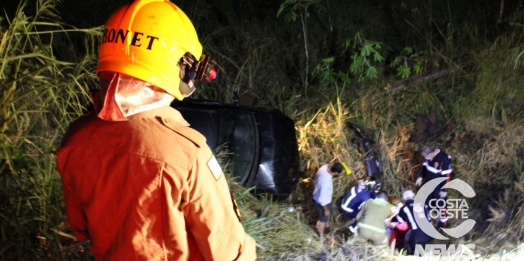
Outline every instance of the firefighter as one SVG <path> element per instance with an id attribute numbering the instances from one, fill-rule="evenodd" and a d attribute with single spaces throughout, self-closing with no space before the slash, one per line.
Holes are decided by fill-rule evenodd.
<path id="1" fill-rule="evenodd" d="M 357 185 L 353 187 L 348 191 L 344 194 L 341 204 L 341 210 L 343 215 L 347 217 L 352 219 L 356 218 L 358 214 L 363 203 L 372 198 L 375 198 L 376 193 L 380 188 L 380 183 L 378 183 L 374 177 L 370 177 L 365 180 L 359 180 Z M 356 221 L 350 225 L 349 229 L 353 234 L 357 233 Z"/>
<path id="2" fill-rule="evenodd" d="M 422 165 L 422 170 L 419 177 L 416 181 L 416 185 L 421 186 L 424 179 L 427 182 L 434 179 L 442 177 L 447 178 L 441 183 L 435 187 L 433 192 L 428 196 L 426 203 L 431 207 L 438 209 L 439 212 L 437 229 L 446 228 L 448 223 L 448 219 L 446 211 L 446 204 L 429 204 L 432 201 L 443 199 L 443 202 L 447 202 L 447 188 L 443 188 L 444 185 L 450 182 L 452 173 L 451 162 L 451 156 L 440 149 L 433 146 L 424 146 L 421 151 L 421 154 L 425 160 Z"/>
<path id="3" fill-rule="evenodd" d="M 420 245 L 423 247 L 433 239 L 432 237 L 428 235 L 421 229 L 419 225 L 416 221 L 416 217 L 424 218 L 431 222 L 431 219 L 429 215 L 429 207 L 425 204 L 419 205 L 414 202 L 415 194 L 412 190 L 408 190 L 403 192 L 402 196 L 405 203 L 398 213 L 397 217 L 398 223 L 407 222 L 409 229 L 407 233 L 407 240 L 409 244 L 410 249 L 408 250 L 408 254 L 413 254 L 416 245 Z"/>
<path id="4" fill-rule="evenodd" d="M 357 216 L 358 226 L 358 237 L 363 239 L 372 241 L 376 245 L 382 245 L 388 243 L 388 236 L 386 232 L 385 220 L 392 215 L 391 204 L 387 201 L 388 197 L 386 192 L 380 191 L 375 199 L 370 199 L 364 202 Z"/>
<path id="5" fill-rule="evenodd" d="M 104 30 L 96 73 L 100 80 L 100 97 L 96 98 L 97 110 L 81 117 L 71 124 L 57 153 L 57 164 L 62 181 L 68 221 L 77 240 L 90 240 L 90 249 L 96 260 L 256 260 L 256 243 L 245 231 L 236 214 L 227 182 L 221 168 L 202 135 L 190 128 L 179 112 L 169 106 L 174 99 L 182 100 L 195 90 L 194 82 L 212 80 L 215 75 L 212 59 L 204 55 L 194 27 L 183 11 L 167 0 L 135 0 L 119 8 L 109 17 Z"/>

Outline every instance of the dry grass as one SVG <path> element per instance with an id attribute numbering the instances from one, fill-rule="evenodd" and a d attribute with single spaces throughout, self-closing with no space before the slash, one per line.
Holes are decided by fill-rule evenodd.
<path id="1" fill-rule="evenodd" d="M 310 205 L 311 196 L 314 181 L 311 177 L 319 166 L 333 159 L 341 160 L 349 164 L 355 173 L 334 180 L 334 200 L 342 196 L 345 190 L 364 174 L 356 149 L 348 140 L 352 134 L 339 123 L 351 119 L 351 107 L 339 102 L 335 105 L 330 103 L 306 120 L 298 122 L 297 127 L 304 164 L 307 173 L 292 196 L 286 202 L 272 202 L 265 199 L 244 205 L 244 209 L 259 210 L 251 213 L 255 216 L 265 209 L 269 213 L 264 225 L 266 236 L 257 235 L 260 240 L 259 256 L 261 260 L 514 260 L 524 255 L 520 245 L 524 216 L 521 210 L 521 200 L 511 195 L 519 195 L 523 193 L 521 158 L 524 150 L 524 124 L 519 121 L 513 122 L 473 121 L 464 123 L 464 127 L 456 130 L 447 138 L 435 143 L 452 155 L 455 178 L 462 179 L 472 186 L 477 193 L 476 197 L 468 201 L 470 208 L 469 217 L 477 220 L 477 227 L 464 238 L 454 240 L 455 244 L 475 244 L 476 248 L 472 251 L 462 247 L 456 255 L 448 257 L 408 257 L 384 247 L 375 247 L 362 242 L 348 241 L 347 222 L 334 222 L 330 236 L 334 239 L 334 243 L 320 242 L 314 229 L 315 213 Z M 377 136 L 385 167 L 385 189 L 393 196 L 399 197 L 401 192 L 408 188 L 415 188 L 413 182 L 418 174 L 417 152 L 422 145 L 410 141 L 410 134 L 413 130 L 413 124 L 399 125 L 393 127 L 391 132 L 383 131 Z M 286 210 L 290 206 L 294 207 L 293 213 Z M 334 216 L 339 215 L 338 210 L 334 210 Z M 284 245 L 290 248 L 280 248 Z"/>

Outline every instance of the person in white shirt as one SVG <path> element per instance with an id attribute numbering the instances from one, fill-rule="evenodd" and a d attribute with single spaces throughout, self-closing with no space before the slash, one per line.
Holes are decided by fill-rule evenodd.
<path id="1" fill-rule="evenodd" d="M 327 164 L 320 167 L 316 174 L 315 188 L 313 194 L 313 204 L 319 215 L 319 219 L 316 224 L 316 229 L 320 237 L 323 238 L 325 229 L 330 227 L 329 221 L 332 211 L 332 205 L 333 185 L 332 178 L 340 175 L 343 170 L 343 166 L 339 163 L 335 163 L 331 165 Z"/>

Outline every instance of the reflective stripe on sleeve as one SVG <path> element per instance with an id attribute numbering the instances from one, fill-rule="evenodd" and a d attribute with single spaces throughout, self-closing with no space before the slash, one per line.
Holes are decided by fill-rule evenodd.
<path id="1" fill-rule="evenodd" d="M 438 169 L 431 166 L 428 166 L 430 165 L 426 163 L 428 162 L 424 162 L 423 165 L 424 166 L 425 166 L 427 170 L 433 173 L 438 173 L 442 171 Z"/>
<path id="2" fill-rule="evenodd" d="M 404 207 L 404 212 L 405 212 L 411 225 L 411 227 L 413 230 L 418 229 L 418 227 L 416 223 L 412 214 L 407 207 L 405 209 Z"/>
<path id="3" fill-rule="evenodd" d="M 369 229 L 375 231 L 375 232 L 384 233 L 386 232 L 385 229 L 375 227 L 375 226 L 368 225 L 363 223 L 358 223 L 358 227 Z"/>
<path id="4" fill-rule="evenodd" d="M 353 187 L 351 190 L 351 196 L 344 202 L 343 203 L 341 207 L 342 207 L 342 209 L 350 213 L 354 211 L 354 210 L 348 207 L 348 206 L 352 199 L 356 197 L 356 187 Z"/>

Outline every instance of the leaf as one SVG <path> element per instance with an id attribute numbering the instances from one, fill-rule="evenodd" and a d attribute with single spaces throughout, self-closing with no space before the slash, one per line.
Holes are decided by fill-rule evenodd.
<path id="1" fill-rule="evenodd" d="M 285 19 L 290 22 L 292 22 L 296 21 L 297 17 L 298 17 L 296 13 L 295 12 L 291 12 L 285 15 Z"/>
<path id="2" fill-rule="evenodd" d="M 392 67 L 395 67 L 401 64 L 401 59 L 398 57 L 396 57 L 391 64 Z"/>
<path id="3" fill-rule="evenodd" d="M 411 75 L 411 69 L 407 66 L 403 65 L 399 67 L 398 66 L 397 71 L 398 71 L 397 76 L 399 76 L 403 79 L 409 77 L 410 73 Z"/>
<path id="4" fill-rule="evenodd" d="M 330 57 L 322 59 L 322 63 L 326 64 L 330 64 L 329 65 L 333 63 L 335 61 L 335 57 Z"/>
<path id="5" fill-rule="evenodd" d="M 372 44 L 368 43 L 367 43 L 362 47 L 361 51 L 361 55 L 365 57 L 370 56 L 370 54 L 373 52 L 377 52 L 373 49 Z"/>
<path id="6" fill-rule="evenodd" d="M 413 49 L 410 47 L 406 47 L 402 49 L 401 54 L 404 55 L 408 56 L 413 53 Z"/>
<path id="7" fill-rule="evenodd" d="M 422 68 L 419 64 L 415 64 L 413 67 L 413 70 L 415 74 L 418 74 L 422 72 Z"/>
<path id="8" fill-rule="evenodd" d="M 351 46 L 352 42 L 352 40 L 351 39 L 347 39 L 345 42 L 345 46 L 344 50 L 348 50 L 346 49 Z"/>
<path id="9" fill-rule="evenodd" d="M 380 53 L 379 52 L 375 52 L 373 56 L 373 60 L 376 62 L 380 62 L 384 61 L 384 59 Z"/>
<path id="10" fill-rule="evenodd" d="M 335 72 L 333 70 L 330 69 L 322 71 L 322 78 L 321 80 L 325 82 L 330 82 L 334 80 L 335 78 Z"/>
<path id="11" fill-rule="evenodd" d="M 293 4 L 296 1 L 292 0 L 287 0 L 285 1 L 281 4 L 279 9 L 277 13 L 277 16 L 278 18 L 283 11 L 285 9 L 289 6 Z"/>
<path id="12" fill-rule="evenodd" d="M 374 79 L 378 77 L 378 71 L 376 67 L 374 66 L 370 66 L 366 71 L 366 77 L 369 79 Z"/>
<path id="13" fill-rule="evenodd" d="M 348 75 L 340 71 L 338 73 L 339 78 L 343 81 L 344 84 L 350 84 L 351 80 Z"/>
<path id="14" fill-rule="evenodd" d="M 362 67 L 364 58 L 361 56 L 356 56 L 353 62 L 350 67 L 350 72 L 355 75 L 357 75 L 361 70 L 360 68 Z"/>

